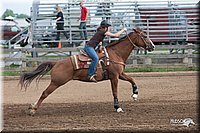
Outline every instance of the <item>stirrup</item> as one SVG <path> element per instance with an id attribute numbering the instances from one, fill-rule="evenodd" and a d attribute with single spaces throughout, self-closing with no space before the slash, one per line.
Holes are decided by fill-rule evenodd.
<path id="1" fill-rule="evenodd" d="M 97 83 L 97 81 L 94 76 L 96 75 L 91 75 L 93 76 L 88 76 L 89 80 L 93 82 Z"/>

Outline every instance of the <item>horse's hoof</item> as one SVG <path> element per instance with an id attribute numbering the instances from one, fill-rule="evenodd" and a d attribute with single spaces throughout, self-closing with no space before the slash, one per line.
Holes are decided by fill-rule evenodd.
<path id="1" fill-rule="evenodd" d="M 30 104 L 28 108 L 29 110 L 32 109 L 33 109 L 33 104 Z"/>
<path id="2" fill-rule="evenodd" d="M 136 101 L 138 96 L 138 94 L 133 94 L 132 97 L 134 101 Z"/>
<path id="3" fill-rule="evenodd" d="M 123 108 L 119 108 L 116 110 L 119 114 L 119 112 L 125 112 L 121 109 Z"/>
<path id="4" fill-rule="evenodd" d="M 30 109 L 29 114 L 30 116 L 34 116 L 36 112 L 36 110 L 34 109 Z"/>
<path id="5" fill-rule="evenodd" d="M 34 104 L 31 104 L 28 109 L 29 111 L 29 113 L 27 113 L 31 116 L 34 116 L 36 112 L 37 108 L 34 107 Z"/>

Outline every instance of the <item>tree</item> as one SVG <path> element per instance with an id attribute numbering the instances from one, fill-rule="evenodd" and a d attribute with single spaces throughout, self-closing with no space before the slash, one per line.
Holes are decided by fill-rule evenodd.
<path id="1" fill-rule="evenodd" d="M 28 15 L 24 14 L 18 14 L 17 13 L 16 18 L 25 18 L 30 17 Z"/>
<path id="2" fill-rule="evenodd" d="M 14 12 L 10 9 L 6 9 L 6 10 L 3 14 L 1 18 L 4 19 L 9 16 L 15 17 L 15 16 Z"/>
<path id="3" fill-rule="evenodd" d="M 1 17 L 1 19 L 5 19 L 6 17 L 11 16 L 15 18 L 15 17 L 18 18 L 23 18 L 30 17 L 28 15 L 24 14 L 17 14 L 16 12 L 16 14 L 10 9 L 6 9 L 6 10 Z"/>

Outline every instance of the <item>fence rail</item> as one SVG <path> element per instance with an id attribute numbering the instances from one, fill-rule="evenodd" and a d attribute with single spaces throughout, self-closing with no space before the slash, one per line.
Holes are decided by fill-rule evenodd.
<path id="1" fill-rule="evenodd" d="M 154 66 L 186 66 L 186 67 L 197 66 L 198 53 L 197 48 L 198 50 L 198 46 L 196 45 L 160 45 L 156 46 L 156 50 L 153 52 L 145 53 L 145 51 L 139 51 L 138 53 L 138 49 L 133 50 L 132 54 L 129 57 L 126 63 L 128 68 L 129 67 L 135 67 Z M 29 48 L 21 48 L 19 49 L 4 49 L 3 52 L 4 55 L 7 54 L 12 55 L 11 53 L 20 53 L 20 56 L 4 56 L 2 60 L 3 61 L 5 65 L 7 64 L 11 65 L 17 63 L 18 63 L 19 67 L 14 69 L 17 71 L 27 71 L 31 69 L 39 64 L 43 62 L 50 61 L 55 61 L 67 58 L 68 57 L 75 54 L 79 54 L 79 50 L 83 48 Z M 8 67 L 8 66 L 4 66 L 5 70 L 13 70 Z M 169 53 L 169 49 L 174 50 L 174 54 Z M 33 57 L 33 53 L 37 53 L 37 56 Z"/>

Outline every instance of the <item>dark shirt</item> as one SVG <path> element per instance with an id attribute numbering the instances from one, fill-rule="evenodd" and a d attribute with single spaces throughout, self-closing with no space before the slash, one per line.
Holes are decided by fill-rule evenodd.
<path id="1" fill-rule="evenodd" d="M 56 19 L 60 17 L 61 17 L 61 19 L 57 21 L 60 21 L 57 23 L 59 23 L 63 22 L 64 24 L 64 20 L 63 13 L 62 12 L 58 12 L 56 16 Z"/>
<path id="2" fill-rule="evenodd" d="M 87 43 L 88 46 L 90 46 L 94 48 L 101 42 L 102 42 L 105 37 L 105 33 L 108 31 L 97 31 L 94 35 Z"/>

